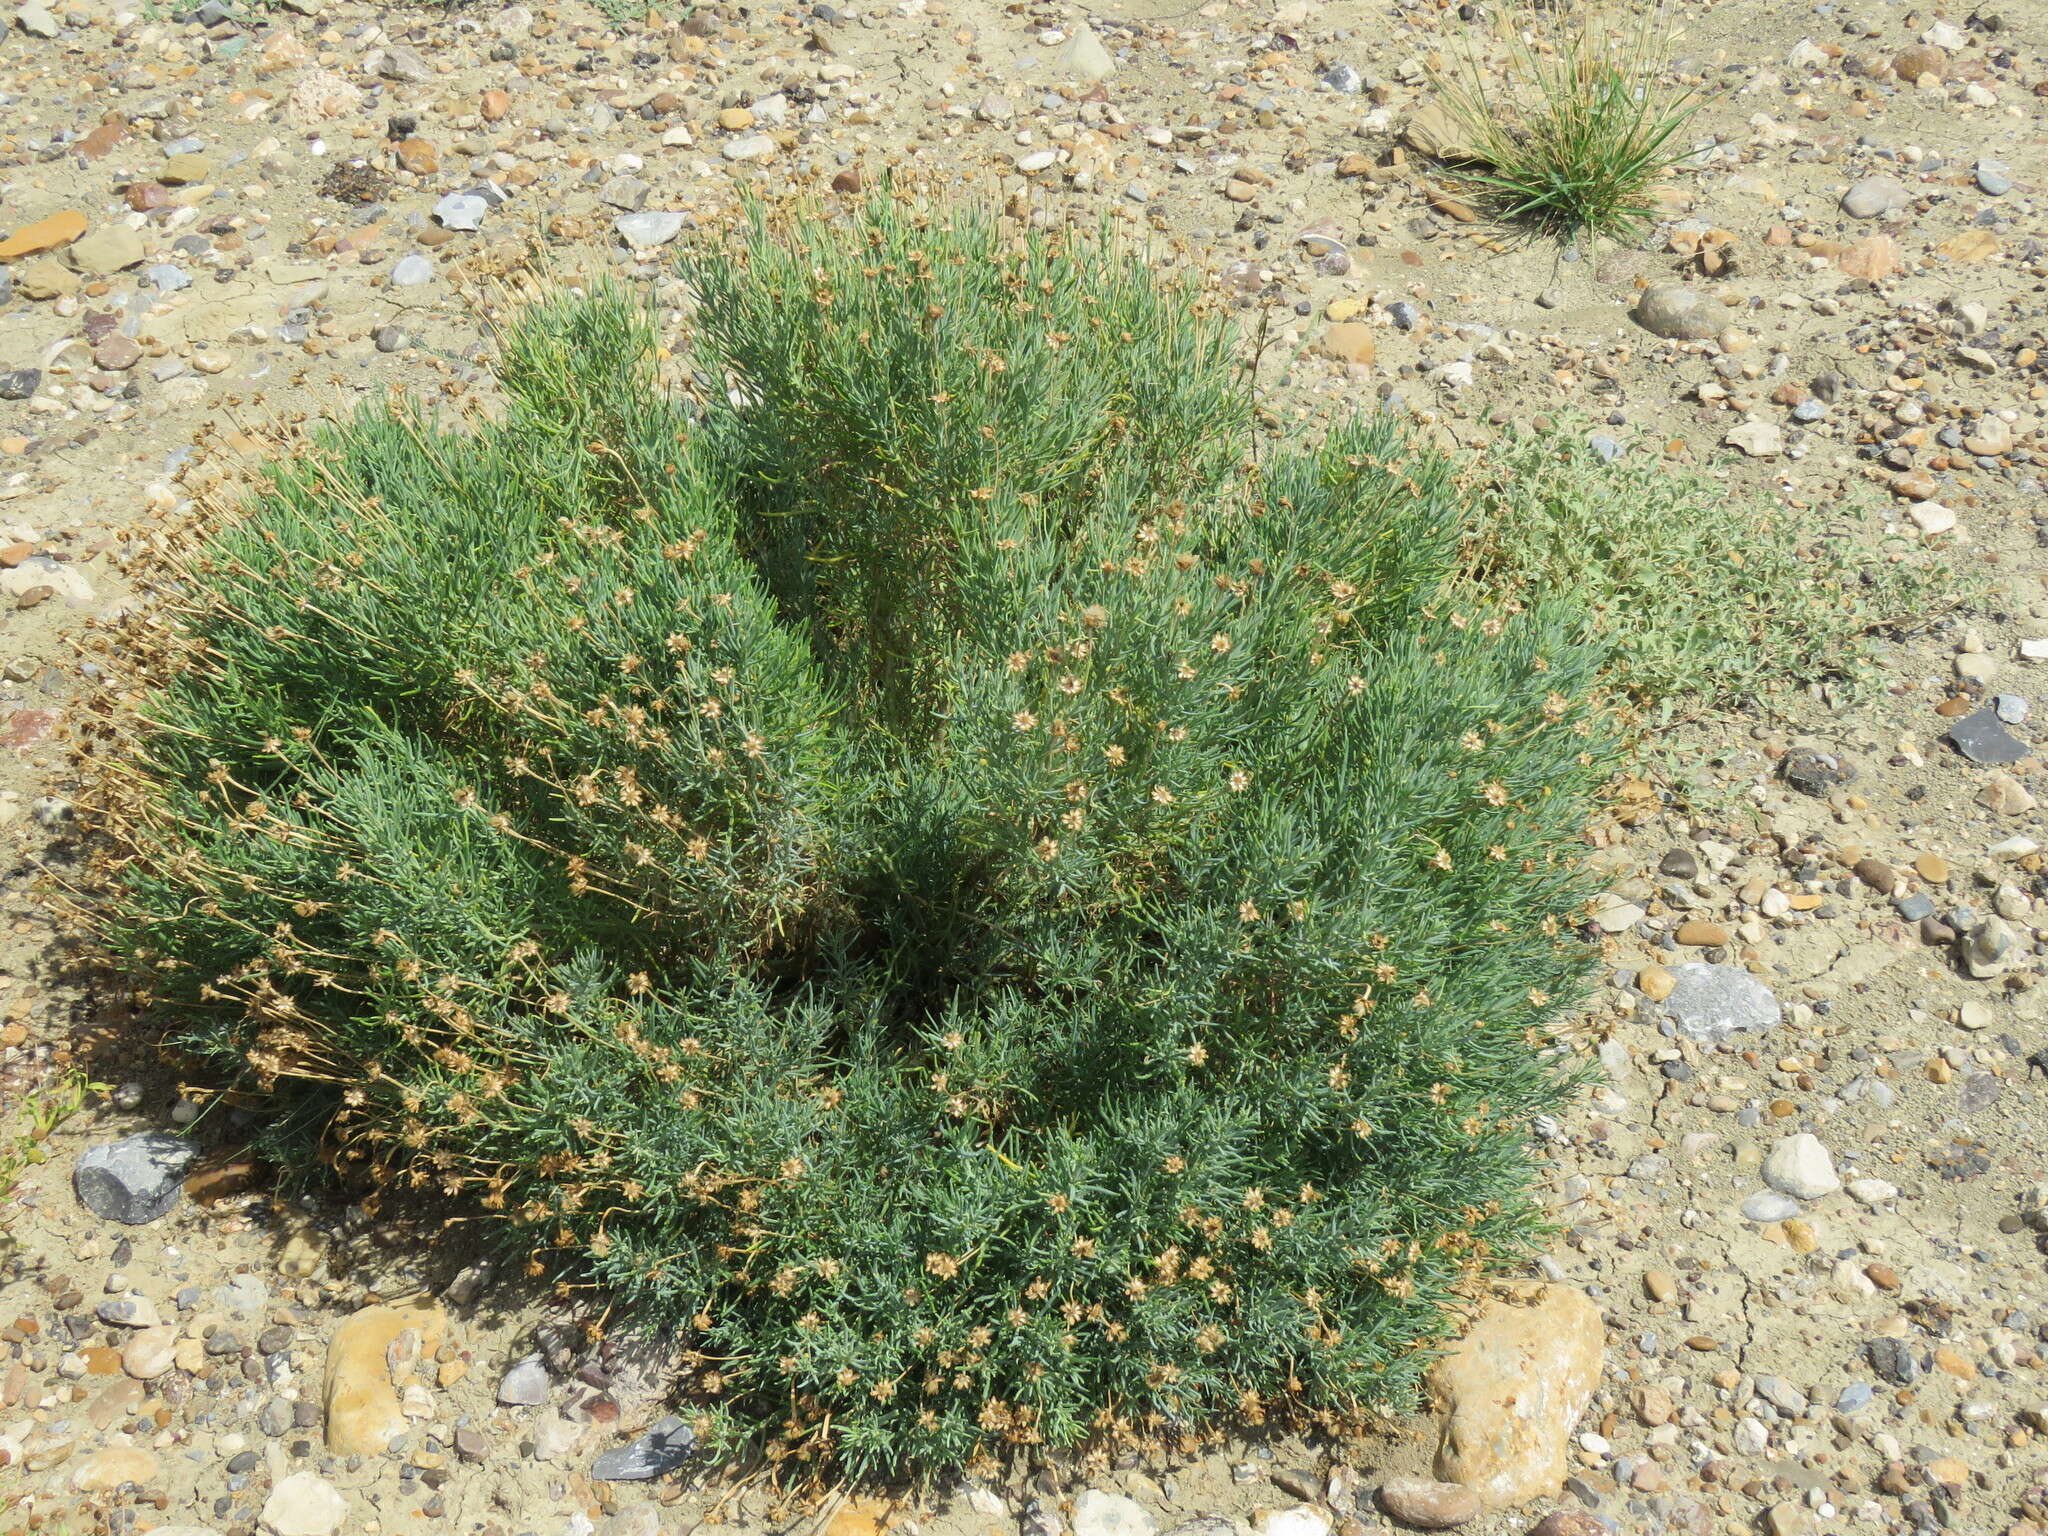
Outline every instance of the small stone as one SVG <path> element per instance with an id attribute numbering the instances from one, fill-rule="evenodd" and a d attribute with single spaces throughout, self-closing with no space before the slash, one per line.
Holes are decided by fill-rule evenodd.
<path id="1" fill-rule="evenodd" d="M 1916 43 L 1900 50 L 1892 59 L 1892 71 L 1907 84 L 1915 84 L 1924 75 L 1932 75 L 1937 81 L 1946 77 L 1948 60 L 1946 51 L 1940 47 Z"/>
<path id="2" fill-rule="evenodd" d="M 347 1517 L 347 1501 L 334 1487 L 312 1472 L 297 1472 L 280 1480 L 262 1507 L 261 1523 L 274 1536 L 333 1536 L 342 1529 Z"/>
<path id="3" fill-rule="evenodd" d="M 1799 1215 L 1800 1207 L 1796 1201 L 1780 1193 L 1761 1190 L 1742 1201 L 1741 1211 L 1746 1220 L 1759 1223 L 1780 1222 Z"/>
<path id="4" fill-rule="evenodd" d="M 635 251 L 653 249 L 673 241 L 680 233 L 684 225 L 684 216 L 681 212 L 645 211 L 622 215 L 614 220 L 614 228 L 629 247 Z"/>
<path id="5" fill-rule="evenodd" d="M 1363 323 L 1348 322 L 1329 326 L 1321 339 L 1320 348 L 1324 355 L 1339 361 L 1369 366 L 1374 362 L 1376 348 L 1371 326 Z"/>
<path id="6" fill-rule="evenodd" d="M 393 156 L 401 168 L 417 176 L 430 176 L 438 173 L 440 166 L 438 151 L 431 142 L 416 137 L 403 139 L 393 146 Z"/>
<path id="7" fill-rule="evenodd" d="M 2018 762 L 2028 754 L 2028 746 L 2008 731 L 1999 719 L 1995 708 L 1987 706 L 1979 709 L 1955 723 L 1948 732 L 1948 738 L 1966 758 L 1981 764 L 2006 765 Z"/>
<path id="8" fill-rule="evenodd" d="M 352 1314 L 336 1326 L 328 1344 L 323 1387 L 327 1448 L 339 1455 L 381 1455 L 395 1436 L 405 1433 L 408 1426 L 403 1404 L 401 1375 L 410 1380 L 410 1371 L 393 1371 L 393 1352 L 409 1353 L 414 1360 L 433 1358 L 445 1330 L 445 1320 L 437 1304 L 429 1301 L 403 1306 L 370 1306 Z M 411 1334 L 410 1347 L 402 1336 Z"/>
<path id="9" fill-rule="evenodd" d="M 1732 966 L 1691 963 L 1675 968 L 1676 983 L 1663 1008 L 1681 1034 L 1698 1041 L 1716 1042 L 1739 1032 L 1773 1028 L 1782 1020 L 1782 1009 L 1772 992 L 1748 972 Z"/>
<path id="10" fill-rule="evenodd" d="M 1691 947 L 1726 947 L 1730 942 L 1730 937 L 1726 929 L 1718 924 L 1698 919 L 1690 919 L 1680 924 L 1674 936 L 1679 945 Z"/>
<path id="11" fill-rule="evenodd" d="M 1680 340 L 1703 340 L 1714 336 L 1722 328 L 1717 305 L 1712 307 L 1696 289 L 1680 284 L 1660 284 L 1646 289 L 1638 299 L 1631 316 L 1642 328 L 1659 337 Z"/>
<path id="12" fill-rule="evenodd" d="M 2012 190 L 2013 184 L 2009 166 L 1999 161 L 1979 158 L 1975 168 L 1975 179 L 1979 190 L 1989 197 L 2002 197 Z"/>
<path id="13" fill-rule="evenodd" d="M 102 225 L 72 244 L 66 255 L 76 270 L 89 275 L 109 275 L 140 263 L 146 254 L 144 244 L 139 232 L 118 225 Z"/>
<path id="14" fill-rule="evenodd" d="M 729 140 L 722 146 L 721 153 L 726 160 L 736 162 L 751 162 L 771 159 L 777 152 L 779 146 L 773 137 L 764 133 L 739 136 Z"/>
<path id="15" fill-rule="evenodd" d="M 1818 798 L 1824 798 L 1836 787 L 1854 781 L 1857 770 L 1847 759 L 1832 753 L 1802 750 L 1786 754 L 1780 764 L 1779 774 L 1796 791 Z"/>
<path id="16" fill-rule="evenodd" d="M 479 105 L 480 114 L 486 121 L 495 122 L 502 120 L 510 111 L 511 99 L 508 93 L 501 89 L 488 89 L 481 94 Z"/>
<path id="17" fill-rule="evenodd" d="M 1150 1514 L 1134 1500 L 1116 1493 L 1093 1489 L 1082 1491 L 1075 1499 L 1072 1510 L 1072 1536 L 1153 1536 L 1157 1526 Z"/>
<path id="18" fill-rule="evenodd" d="M 1560 1509 L 1550 1512 L 1529 1531 L 1528 1536 L 1615 1536 L 1614 1530 L 1588 1511 Z"/>
<path id="19" fill-rule="evenodd" d="M 1906 187 L 1894 178 L 1878 176 L 1865 178 L 1854 184 L 1844 195 L 1840 204 L 1841 210 L 1851 218 L 1872 219 L 1896 212 L 1908 206 L 1911 199 Z"/>
<path id="20" fill-rule="evenodd" d="M 1638 969 L 1635 980 L 1636 987 L 1650 1002 L 1663 1002 L 1669 999 L 1677 984 L 1677 979 L 1671 971 L 1660 965 L 1651 962 Z"/>
<path id="21" fill-rule="evenodd" d="M 502 1406 L 538 1406 L 546 1401 L 552 1383 L 542 1358 L 538 1353 L 529 1355 L 514 1364 L 501 1381 L 496 1399 Z"/>
<path id="22" fill-rule="evenodd" d="M 1836 258 L 1836 264 L 1845 275 L 1871 282 L 1878 282 L 1895 275 L 1903 265 L 1903 254 L 1897 242 L 1887 235 L 1877 233 L 1851 245 Z"/>
<path id="23" fill-rule="evenodd" d="M 430 282 L 435 278 L 434 262 L 424 254 L 412 253 L 403 257 L 393 265 L 389 279 L 391 286 L 402 288 L 420 287 Z"/>
<path id="24" fill-rule="evenodd" d="M 171 1369 L 176 1359 L 177 1329 L 166 1326 L 144 1328 L 122 1346 L 121 1367 L 128 1376 L 140 1381 L 154 1380 Z"/>
<path id="25" fill-rule="evenodd" d="M 160 1325 L 161 1319 L 155 1305 L 145 1296 L 133 1295 L 113 1298 L 100 1304 L 95 1313 L 101 1321 L 113 1326 L 139 1328 L 150 1328 Z"/>
<path id="26" fill-rule="evenodd" d="M 478 230 L 491 205 L 486 199 L 473 193 L 458 192 L 446 194 L 438 200 L 433 209 L 434 218 L 444 229 L 468 232 Z"/>
<path id="27" fill-rule="evenodd" d="M 1094 82 L 1107 78 L 1115 72 L 1115 63 L 1091 27 L 1084 21 L 1079 26 L 1056 57 L 1054 67 L 1058 78 Z"/>
<path id="28" fill-rule="evenodd" d="M 185 1138 L 161 1132 L 147 1132 L 90 1148 L 79 1159 L 74 1172 L 74 1188 L 81 1203 L 101 1217 L 129 1225 L 147 1224 L 169 1212 L 181 1198 L 183 1176 L 197 1151 Z"/>
<path id="29" fill-rule="evenodd" d="M 423 83 L 433 78 L 433 71 L 413 48 L 403 46 L 396 46 L 384 50 L 378 64 L 377 73 L 384 79 L 402 83 Z"/>
<path id="30" fill-rule="evenodd" d="M 41 254 L 67 246 L 80 238 L 88 227 L 86 215 L 73 210 L 64 210 L 22 227 L 0 241 L 0 263 L 10 263 L 27 256 Z"/>
<path id="31" fill-rule="evenodd" d="M 1470 1489 L 1457 1484 L 1417 1478 L 1394 1478 L 1386 1481 L 1378 1488 L 1378 1501 L 1383 1511 L 1395 1520 L 1417 1529 L 1430 1530 L 1450 1529 L 1476 1518 L 1483 1511 L 1479 1496 Z"/>
<path id="32" fill-rule="evenodd" d="M 33 2 L 22 6 L 15 14 L 15 25 L 22 31 L 36 37 L 47 40 L 55 39 L 61 35 L 61 25 L 48 9 Z"/>
<path id="33" fill-rule="evenodd" d="M 36 368 L 22 368 L 0 373 L 0 400 L 18 401 L 28 399 L 34 394 L 42 379 L 42 371 Z"/>
<path id="34" fill-rule="evenodd" d="M 155 1474 L 158 1464 L 157 1457 L 141 1447 L 112 1446 L 93 1453 L 75 1464 L 70 1481 L 74 1490 L 82 1492 L 111 1492 L 126 1484 L 143 1484 Z"/>
<path id="35" fill-rule="evenodd" d="M 1862 883 L 1882 895 L 1891 895 L 1898 885 L 1898 873 L 1890 864 L 1871 858 L 1857 860 L 1853 867 L 1853 872 Z"/>
<path id="36" fill-rule="evenodd" d="M 203 154 L 185 153 L 168 158 L 158 172 L 156 180 L 166 187 L 194 185 L 206 182 L 212 174 L 211 162 Z"/>
<path id="37" fill-rule="evenodd" d="M 1851 1197 L 1859 1203 L 1868 1207 L 1879 1206 L 1897 1198 L 1899 1194 L 1898 1187 L 1884 1180 L 1872 1177 L 1865 1177 L 1850 1181 L 1845 1188 Z"/>
<path id="38" fill-rule="evenodd" d="M 1893 1385 L 1904 1386 L 1915 1382 L 1922 1373 L 1921 1365 L 1910 1344 L 1903 1340 L 1887 1337 L 1876 1337 L 1865 1344 L 1865 1355 L 1876 1374 Z M 1882 1283 L 1872 1274 L 1871 1279 L 1883 1288 Z"/>
<path id="39" fill-rule="evenodd" d="M 604 1481 L 645 1481 L 661 1477 L 684 1464 L 694 1448 L 694 1433 L 679 1416 L 668 1416 L 630 1443 L 604 1452 L 591 1464 L 590 1477 Z"/>
<path id="40" fill-rule="evenodd" d="M 2012 968 L 2019 958 L 2017 942 L 2013 929 L 2000 917 L 1990 917 L 1972 927 L 1965 936 L 1961 951 L 1963 966 L 1968 974 L 1975 979 L 1991 979 Z"/>
<path id="41" fill-rule="evenodd" d="M 1766 1158 L 1762 1170 L 1766 1183 L 1781 1193 L 1802 1200 L 1814 1200 L 1837 1191 L 1842 1187 L 1827 1147 L 1810 1133 L 1799 1133 L 1781 1140 Z"/>
<path id="42" fill-rule="evenodd" d="M 1964 441 L 1964 448 L 1973 455 L 1981 457 L 2001 457 L 2012 451 L 2015 435 L 2012 426 L 2001 417 L 1987 414 L 1976 419 Z"/>
<path id="43" fill-rule="evenodd" d="M 1728 432 L 1723 440 L 1726 444 L 1737 448 L 1750 457 L 1761 458 L 1778 456 L 1784 449 L 1783 430 L 1774 422 L 1761 419 L 1753 419 L 1742 423 Z"/>
<path id="44" fill-rule="evenodd" d="M 626 212 L 635 212 L 643 209 L 653 190 L 645 180 L 631 176 L 615 176 L 605 183 L 600 192 L 600 200 L 613 208 Z"/>

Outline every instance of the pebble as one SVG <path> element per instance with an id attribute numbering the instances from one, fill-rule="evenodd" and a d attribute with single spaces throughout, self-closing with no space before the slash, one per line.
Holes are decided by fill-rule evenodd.
<path id="1" fill-rule="evenodd" d="M 419 253 L 411 253 L 397 260 L 390 273 L 390 285 L 400 288 L 409 288 L 422 286 L 434 280 L 436 267 L 431 259 Z"/>
<path id="2" fill-rule="evenodd" d="M 1774 1190 L 1802 1201 L 1815 1200 L 1840 1190 L 1842 1186 L 1829 1151 L 1818 1138 L 1809 1133 L 1799 1133 L 1781 1140 L 1764 1160 L 1762 1171 L 1765 1181 Z"/>
<path id="3" fill-rule="evenodd" d="M 546 1401 L 551 1387 L 551 1379 L 541 1355 L 531 1354 L 516 1362 L 503 1377 L 497 1390 L 496 1399 L 503 1406 L 538 1406 Z"/>
<path id="4" fill-rule="evenodd" d="M 618 216 L 613 222 L 614 228 L 629 247 L 635 251 L 653 249 L 675 240 L 684 227 L 685 217 L 681 212 L 643 211 Z"/>
<path id="5" fill-rule="evenodd" d="M 334 1536 L 342 1529 L 348 1515 L 346 1499 L 333 1486 L 312 1472 L 301 1471 L 288 1475 L 279 1481 L 262 1506 L 261 1521 L 271 1536 Z"/>
<path id="6" fill-rule="evenodd" d="M 78 1159 L 72 1179 L 79 1202 L 105 1219 L 129 1225 L 144 1225 L 166 1215 L 181 1198 L 183 1177 L 197 1151 L 186 1138 L 159 1132 L 147 1132 L 90 1148 Z"/>
<path id="7" fill-rule="evenodd" d="M 2012 190 L 2013 184 L 2009 167 L 2003 163 L 1993 159 L 1978 159 L 1975 169 L 1975 181 L 1980 191 L 1991 197 L 2002 197 Z"/>
<path id="8" fill-rule="evenodd" d="M 1801 1209 L 1797 1201 L 1781 1193 L 1760 1190 L 1746 1198 L 1741 1204 L 1741 1212 L 1747 1220 L 1760 1223 L 1781 1222 L 1798 1215 Z"/>
<path id="9" fill-rule="evenodd" d="M 458 231 L 477 231 L 492 205 L 485 199 L 472 193 L 448 193 L 437 201 L 433 210 L 435 219 L 445 228 Z"/>
<path id="10" fill-rule="evenodd" d="M 1378 1490 L 1378 1500 L 1383 1512 L 1404 1525 L 1423 1530 L 1451 1529 L 1475 1518 L 1483 1511 L 1479 1496 L 1470 1489 L 1457 1484 L 1414 1478 L 1393 1478 L 1382 1483 Z"/>
<path id="11" fill-rule="evenodd" d="M 1842 197 L 1840 207 L 1845 214 L 1855 219 L 1873 219 L 1894 213 L 1908 206 L 1911 200 L 1910 194 L 1902 183 L 1892 177 L 1876 176 L 1857 181 Z"/>
<path id="12" fill-rule="evenodd" d="M 1632 312 L 1632 317 L 1642 328 L 1659 337 L 1678 340 L 1705 340 L 1717 334 L 1723 324 L 1719 305 L 1712 305 L 1694 288 L 1678 284 L 1663 284 L 1644 289 Z"/>

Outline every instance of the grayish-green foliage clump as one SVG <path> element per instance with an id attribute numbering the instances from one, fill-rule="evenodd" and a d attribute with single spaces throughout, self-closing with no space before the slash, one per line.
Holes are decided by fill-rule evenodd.
<path id="1" fill-rule="evenodd" d="M 1797 510 L 1670 462 L 1640 443 L 1611 463 L 1592 451 L 1584 418 L 1560 417 L 1546 431 L 1508 431 L 1474 465 L 1474 515 L 1465 558 L 1475 589 L 1501 595 L 1572 592 L 1585 609 L 1590 635 L 1609 653 L 1608 677 L 1640 706 L 1664 714 L 1717 707 L 1770 696 L 1792 685 L 1830 679 L 1852 687 L 1866 677 L 1873 631 L 1920 625 L 1979 585 L 1948 558 L 1902 538 L 1885 539 L 1867 496 Z"/>
<path id="2" fill-rule="evenodd" d="M 1449 465 L 1375 423 L 1252 454 L 1250 404 L 1226 329 L 1108 245 L 904 212 L 884 202 L 858 217 L 752 230 L 688 263 L 700 306 L 669 378 L 648 316 L 616 293 L 561 299 L 526 313 L 502 348 L 503 418 L 457 431 L 403 405 L 372 410 L 277 465 L 246 515 L 184 551 L 157 695 L 119 773 L 117 946 L 149 977 L 151 1012 L 187 1052 L 270 1099 L 265 1145 L 280 1158 L 432 1189 L 495 1214 L 533 1266 L 606 1286 L 614 1326 L 675 1326 L 690 1356 L 679 1393 L 719 1443 L 861 1472 L 934 1471 L 1015 1446 L 1170 1442 L 1280 1412 L 1342 1425 L 1410 1393 L 1461 1287 L 1527 1250 L 1541 1223 L 1531 1192 L 1530 1118 L 1560 1105 L 1573 1076 L 1544 1031 L 1582 979 L 1572 849 L 1610 760 L 1591 649 L 1569 613 L 1445 598 L 1467 509 Z"/>

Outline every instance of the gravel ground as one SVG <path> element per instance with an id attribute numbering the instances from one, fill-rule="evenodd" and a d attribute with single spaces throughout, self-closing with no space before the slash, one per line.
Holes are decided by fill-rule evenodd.
<path id="1" fill-rule="evenodd" d="M 705 1523 L 824 1536 L 1151 1536 L 1355 1536 L 1436 1519 L 1484 1536 L 1947 1531 L 2035 1536 L 2048 1525 L 2044 963 L 2043 762 L 2029 690 L 2048 674 L 2042 419 L 2044 8 L 1938 13 L 1895 3 L 1679 6 L 1677 65 L 1708 91 L 1693 154 L 1640 247 L 1580 252 L 1507 239 L 1426 177 L 1426 60 L 1462 35 L 1457 11 L 1419 4 L 1209 4 L 1160 15 L 1053 4 L 725 5 L 620 25 L 580 6 L 428 10 L 320 0 L 179 14 L 79 0 L 0 13 L 0 817 L 8 847 L 0 936 L 0 1090 L 10 1142 L 79 1061 L 115 1085 L 51 1134 L 0 1210 L 0 1532 L 678 1534 Z M 1852 491 L 1878 495 L 1886 532 L 1952 547 L 1983 593 L 1883 649 L 1885 685 L 1854 699 L 1828 688 L 1671 729 L 1588 842 L 1608 891 L 1587 914 L 1611 967 L 1578 1032 L 1607 1082 L 1549 1128 L 1561 1242 L 1531 1279 L 1482 1315 L 1427 1411 L 1362 1445 L 1244 1442 L 1170 1465 L 1046 1467 L 1010 1482 L 780 1510 L 760 1487 L 708 1484 L 660 1438 L 662 1359 L 582 1332 L 555 1299 L 480 1269 L 435 1214 L 282 1202 L 235 1152 L 235 1113 L 207 1119 L 191 1167 L 133 1140 L 191 1120 L 173 1078 L 118 1037 L 119 1007 L 67 950 L 72 724 L 127 680 L 110 630 L 127 603 L 126 555 L 297 424 L 400 387 L 462 402 L 482 391 L 490 316 L 519 287 L 612 269 L 678 303 L 662 247 L 717 234 L 742 189 L 846 195 L 886 174 L 1044 222 L 1115 217 L 1264 328 L 1267 407 L 1283 418 L 1375 405 L 1461 446 L 1569 406 L 1616 452 L 1669 456 L 1832 532 Z"/>

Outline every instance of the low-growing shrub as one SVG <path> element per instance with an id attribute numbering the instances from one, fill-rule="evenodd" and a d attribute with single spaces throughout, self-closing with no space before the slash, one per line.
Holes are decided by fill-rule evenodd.
<path id="1" fill-rule="evenodd" d="M 530 310 L 502 348 L 503 414 L 456 430 L 401 402 L 371 410 L 272 467 L 258 497 L 171 560 L 154 661 L 161 687 L 108 771 L 120 855 L 110 939 L 146 979 L 148 1012 L 187 1053 L 269 1102 L 265 1144 L 283 1160 L 459 1198 L 501 1216 L 532 1271 L 601 1283 L 614 1327 L 676 1327 L 689 1355 L 679 1391 L 715 1443 L 862 1473 L 936 1470 L 1018 1446 L 1175 1442 L 1278 1413 L 1342 1425 L 1408 1397 L 1459 1296 L 1532 1243 L 1530 1118 L 1559 1105 L 1574 1076 L 1546 1030 L 1581 980 L 1573 848 L 1609 760 L 1593 650 L 1572 613 L 1444 599 L 1466 513 L 1450 466 L 1375 423 L 1252 455 L 1249 404 L 1226 331 L 1102 240 L 1032 237 L 878 203 L 863 216 L 752 230 L 687 265 L 700 302 L 669 377 L 648 315 L 612 292 Z"/>
<path id="2" fill-rule="evenodd" d="M 1911 540 L 1883 537 L 1880 515 L 1867 496 L 1800 510 L 1742 491 L 1638 446 L 1609 463 L 1589 446 L 1590 423 L 1567 415 L 1540 431 L 1509 431 L 1484 453 L 1475 469 L 1474 520 L 1463 559 L 1474 590 L 1501 595 L 1573 592 L 1585 608 L 1594 638 L 1609 653 L 1608 676 L 1638 704 L 1662 717 L 1732 705 L 1796 685 L 1829 680 L 1853 685 L 1865 675 L 1872 632 L 1924 623 L 1973 589 L 1968 574 Z"/>

